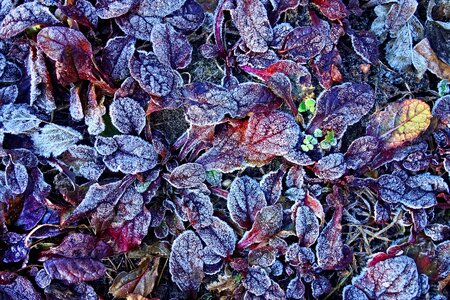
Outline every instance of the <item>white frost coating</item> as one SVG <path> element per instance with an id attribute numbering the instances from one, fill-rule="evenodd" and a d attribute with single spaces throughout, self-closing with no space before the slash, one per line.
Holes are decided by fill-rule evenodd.
<path id="1" fill-rule="evenodd" d="M 46 124 L 41 130 L 36 132 L 31 135 L 32 140 L 34 144 L 35 151 L 36 153 L 45 157 L 55 156 L 55 157 L 66 151 L 69 147 L 77 142 L 82 139 L 82 135 L 77 131 L 71 128 L 58 125 L 54 124 Z"/>
<path id="2" fill-rule="evenodd" d="M 418 271 L 415 263 L 412 258 L 405 256 L 398 256 L 381 261 L 372 266 L 365 269 L 362 274 L 356 277 L 352 281 L 353 285 L 363 291 L 370 299 L 391 300 L 404 300 L 415 299 L 420 293 Z"/>
<path id="3" fill-rule="evenodd" d="M 257 266 L 250 267 L 246 276 L 242 282 L 243 286 L 249 291 L 257 296 L 263 295 L 268 289 L 271 285 L 271 280 L 266 271 L 262 267 Z"/>
<path id="4" fill-rule="evenodd" d="M 203 247 L 200 240 L 193 231 L 188 230 L 179 235 L 174 241 L 172 247 L 169 259 L 169 270 L 173 280 L 182 291 L 190 294 L 195 295 L 204 277 L 202 255 Z"/>
<path id="5" fill-rule="evenodd" d="M 127 13 L 135 2 L 135 0 L 98 0 L 96 6 L 95 6 L 97 14 L 100 18 L 104 19 L 108 19 L 118 17 Z"/>
<path id="6" fill-rule="evenodd" d="M 28 175 L 26 167 L 20 163 L 15 163 L 9 162 L 9 163 L 6 169 L 6 174 L 5 179 L 7 187 L 15 194 L 21 194 L 25 191 L 28 184 Z"/>
<path id="7" fill-rule="evenodd" d="M 232 255 L 235 248 L 236 240 L 236 236 L 232 228 L 225 222 L 216 217 L 212 217 L 213 220 L 211 225 L 207 227 L 197 230 L 197 232 L 206 245 L 211 246 L 213 251 L 218 255 L 222 257 L 226 257 Z"/>
<path id="8" fill-rule="evenodd" d="M 0 132 L 15 134 L 20 134 L 35 128 L 39 125 L 42 121 L 32 114 L 31 108 L 27 105 L 23 104 L 9 104 L 1 107 L 0 110 L 0 123 L 2 128 L 0 128 Z"/>
<path id="9" fill-rule="evenodd" d="M 107 44 L 103 50 L 102 59 L 102 65 L 105 72 L 110 75 L 112 79 L 116 81 L 120 81 L 126 79 L 129 75 L 128 62 L 132 56 L 135 50 L 135 39 L 129 36 L 120 36 L 108 40 Z"/>
<path id="10" fill-rule="evenodd" d="M 202 164 L 194 163 L 186 163 L 175 168 L 170 175 L 169 179 L 169 183 L 173 185 L 174 187 L 179 188 L 190 188 L 198 186 L 206 180 L 206 173 L 205 169 Z"/>
<path id="11" fill-rule="evenodd" d="M 301 206 L 296 209 L 294 222 L 295 226 L 296 234 L 299 239 L 299 244 L 303 246 L 308 247 L 315 243 L 319 235 L 319 221 L 310 208 L 306 206 Z"/>
<path id="12" fill-rule="evenodd" d="M 134 100 L 125 96 L 124 98 L 119 98 L 114 100 L 111 105 L 109 114 L 110 114 L 112 124 L 121 132 L 127 134 L 135 134 L 139 135 L 145 126 L 146 121 L 145 116 L 145 112 L 141 106 Z"/>
<path id="13" fill-rule="evenodd" d="M 320 178 L 330 180 L 334 180 L 339 178 L 344 175 L 346 169 L 346 165 L 343 154 L 338 153 L 334 153 L 320 159 L 316 165 L 316 175 Z"/>
<path id="14" fill-rule="evenodd" d="M 196 229 L 202 228 L 208 226 L 212 223 L 213 210 L 213 206 L 209 196 L 205 194 L 198 190 L 189 190 L 183 197 L 184 202 L 183 211 L 187 214 L 190 224 Z"/>
<path id="15" fill-rule="evenodd" d="M 232 220 L 244 228 L 250 228 L 254 221 L 256 215 L 259 210 L 267 205 L 264 193 L 257 182 L 253 179 L 247 176 L 235 178 L 231 186 L 227 201 L 227 207 L 230 213 Z"/>
<path id="16" fill-rule="evenodd" d="M 104 163 L 111 171 L 115 172 L 120 171 L 126 174 L 134 174 L 146 171 L 154 167 L 157 162 L 157 156 L 155 151 L 153 145 L 145 141 L 138 137 L 127 135 L 120 135 L 118 136 L 114 136 L 113 138 L 117 144 L 117 150 L 109 155 L 106 155 L 103 159 Z"/>
<path id="17" fill-rule="evenodd" d="M 60 23 L 51 13 L 48 8 L 36 2 L 29 2 L 18 6 L 10 11 L 3 20 L 0 25 L 0 38 L 4 39 L 12 37 L 20 33 L 29 27 L 39 24 L 53 25 L 60 24 Z"/>
<path id="18" fill-rule="evenodd" d="M 84 114 L 82 105 L 81 100 L 79 94 L 79 87 L 74 86 L 70 88 L 69 106 L 69 111 L 72 118 L 76 121 L 80 121 L 84 118 Z"/>

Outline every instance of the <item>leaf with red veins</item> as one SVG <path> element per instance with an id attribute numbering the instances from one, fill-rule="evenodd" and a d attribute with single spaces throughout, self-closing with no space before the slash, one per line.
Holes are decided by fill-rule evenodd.
<path id="1" fill-rule="evenodd" d="M 270 43 L 273 37 L 273 31 L 267 16 L 267 12 L 263 4 L 258 0 L 238 0 L 236 8 L 231 11 L 232 19 L 246 45 L 252 52 L 263 53 L 268 50 L 268 43 Z"/>
<path id="2" fill-rule="evenodd" d="M 326 40 L 323 35 L 322 31 L 318 28 L 314 26 L 301 26 L 295 28 L 287 34 L 284 40 L 283 46 L 280 51 L 283 53 L 288 53 L 296 62 L 301 63 L 306 63 L 310 59 L 320 54 L 325 45 Z"/>
<path id="3" fill-rule="evenodd" d="M 379 153 L 379 146 L 378 148 L 379 141 L 376 137 L 368 136 L 364 136 L 356 139 L 351 143 L 345 155 L 345 160 L 348 168 L 350 169 L 357 170 L 365 166 L 370 164 L 375 156 Z"/>
<path id="4" fill-rule="evenodd" d="M 55 17 L 46 6 L 44 6 L 37 1 L 33 1 L 22 4 L 13 9 L 7 14 L 3 20 L 0 25 L 0 38 L 3 39 L 11 38 L 24 31 L 28 28 L 37 25 L 57 25 L 61 22 L 57 19 Z"/>
<path id="5" fill-rule="evenodd" d="M 348 16 L 349 12 L 348 12 L 347 8 L 341 0 L 314 0 L 311 2 L 318 6 L 321 13 L 331 20 L 339 20 L 344 18 Z"/>
<path id="6" fill-rule="evenodd" d="M 246 139 L 246 144 L 248 148 L 247 159 L 251 161 L 256 161 L 267 156 L 282 156 L 288 153 L 297 143 L 300 132 L 300 129 L 292 116 L 283 112 L 277 111 L 260 114 L 255 114 L 250 117 L 247 130 L 245 135 Z"/>
<path id="7" fill-rule="evenodd" d="M 37 44 L 46 55 L 56 62 L 57 76 L 61 84 L 67 84 L 79 81 L 80 80 L 96 80 L 93 74 L 94 66 L 93 68 L 92 57 L 93 54 L 91 45 L 84 35 L 80 32 L 76 30 L 64 27 L 47 27 L 42 29 L 37 36 Z"/>
<path id="8" fill-rule="evenodd" d="M 283 221 L 283 210 L 281 204 L 276 204 L 269 206 L 263 207 L 256 215 L 252 228 L 243 235 L 242 239 L 238 242 L 237 247 L 238 249 L 242 249 L 246 248 L 251 245 L 256 244 L 267 241 L 271 237 L 277 233 L 278 233 L 281 228 Z"/>
<path id="9" fill-rule="evenodd" d="M 232 114 L 233 117 L 244 117 L 251 113 L 259 113 L 268 112 L 274 110 L 278 108 L 282 105 L 282 102 L 266 85 L 252 82 L 247 82 L 240 84 L 231 90 L 231 94 L 238 107 L 236 114 Z"/>
<path id="10" fill-rule="evenodd" d="M 213 147 L 208 150 L 198 158 L 196 162 L 203 165 L 206 170 L 218 170 L 227 173 L 244 168 L 244 158 L 246 149 L 244 143 L 244 133 L 248 125 L 248 121 L 239 121 L 232 124 L 223 124 L 216 129 L 216 135 L 213 142 Z"/>
<path id="11" fill-rule="evenodd" d="M 405 256 L 396 256 L 376 263 L 376 264 L 365 269 L 362 274 L 352 279 L 353 285 L 365 293 L 369 299 L 382 299 L 403 300 L 414 299 L 420 295 L 419 278 L 416 264 L 412 258 Z"/>
<path id="12" fill-rule="evenodd" d="M 142 211 L 134 218 L 118 225 L 117 227 L 113 225 L 105 231 L 101 233 L 102 238 L 109 241 L 112 245 L 116 253 L 122 253 L 127 252 L 139 246 L 144 238 L 147 234 L 151 221 L 151 213 L 144 207 Z"/>
<path id="13" fill-rule="evenodd" d="M 75 4 L 65 5 L 63 6 L 59 6 L 59 8 L 65 15 L 79 23 L 85 26 L 93 28 L 97 28 L 98 22 L 98 16 L 95 7 L 87 0 L 77 0 Z"/>
<path id="14" fill-rule="evenodd" d="M 155 16 L 147 11 L 136 10 L 135 12 L 134 10 L 130 12 L 115 19 L 116 23 L 123 32 L 128 35 L 145 41 L 151 41 L 151 32 L 154 26 L 162 22 L 162 18 Z"/>
<path id="15" fill-rule="evenodd" d="M 195 300 L 196 295 L 205 275 L 203 271 L 203 262 L 202 258 L 203 252 L 203 246 L 201 241 L 193 231 L 188 230 L 179 235 L 174 241 L 172 247 L 169 259 L 169 269 L 172 279 L 182 291 Z"/>
<path id="16" fill-rule="evenodd" d="M 334 153 L 320 159 L 317 163 L 314 168 L 316 174 L 319 178 L 329 180 L 334 180 L 338 179 L 344 175 L 347 168 L 344 157 L 341 153 Z"/>
<path id="17" fill-rule="evenodd" d="M 174 187 L 179 188 L 192 188 L 198 186 L 206 180 L 206 172 L 204 168 L 201 164 L 195 163 L 187 163 L 181 165 L 173 170 L 169 178 L 169 183 L 173 185 Z"/>
<path id="18" fill-rule="evenodd" d="M 227 199 L 227 207 L 232 220 L 244 228 L 250 228 L 255 220 L 256 215 L 261 209 L 267 205 L 264 193 L 257 182 L 253 179 L 247 176 L 235 178 L 232 184 Z"/>

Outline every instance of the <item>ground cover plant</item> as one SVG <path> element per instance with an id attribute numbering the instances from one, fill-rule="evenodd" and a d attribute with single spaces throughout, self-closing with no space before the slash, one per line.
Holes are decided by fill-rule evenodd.
<path id="1" fill-rule="evenodd" d="M 450 275 L 450 198 L 448 186 L 450 167 L 450 2 L 446 0 L 309 0 L 37 0 L 31 1 L 1 0 L 0 13 L 0 299 L 16 300 L 59 299 L 357 299 L 448 299 Z"/>

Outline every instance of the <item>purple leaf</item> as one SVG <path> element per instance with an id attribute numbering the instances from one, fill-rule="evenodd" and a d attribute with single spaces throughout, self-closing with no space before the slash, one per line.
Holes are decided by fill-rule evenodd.
<path id="1" fill-rule="evenodd" d="M 273 32 L 267 16 L 267 12 L 263 4 L 258 0 L 238 0 L 236 8 L 231 11 L 232 19 L 247 47 L 253 52 L 262 53 L 268 51 L 268 43 L 270 43 L 273 37 Z"/>
<path id="2" fill-rule="evenodd" d="M 251 82 L 248 82 L 240 84 L 231 90 L 232 97 L 237 104 L 238 108 L 236 113 L 231 116 L 244 117 L 250 113 L 260 113 L 269 112 L 276 109 L 280 107 L 283 102 L 278 98 L 271 92 L 269 88 L 262 84 Z"/>
<path id="3" fill-rule="evenodd" d="M 126 97 L 124 98 L 116 98 L 111 104 L 109 113 L 110 115 L 112 124 L 122 133 L 127 134 L 135 134 L 139 135 L 144 128 L 146 123 L 145 112 L 138 102 L 130 98 Z"/>
<path id="4" fill-rule="evenodd" d="M 152 145 L 138 137 L 127 135 L 121 135 L 110 138 L 104 138 L 104 140 L 117 145 L 117 149 L 113 153 L 105 155 L 103 158 L 104 163 L 111 171 L 116 172 L 120 171 L 126 174 L 134 174 L 146 171 L 154 167 L 157 162 L 157 157 L 153 145 Z"/>
<path id="5" fill-rule="evenodd" d="M 305 289 L 305 287 L 300 277 L 296 276 L 295 278 L 290 281 L 287 287 L 286 294 L 287 298 L 298 299 L 304 299 Z"/>
<path id="6" fill-rule="evenodd" d="M 95 8 L 89 1 L 85 0 L 77 0 L 75 4 L 72 4 L 59 7 L 64 14 L 69 17 L 73 19 L 79 23 L 85 26 L 90 27 L 97 28 L 98 22 L 98 16 Z"/>
<path id="7" fill-rule="evenodd" d="M 309 247 L 316 242 L 319 235 L 319 222 L 313 211 L 309 207 L 305 206 L 300 206 L 294 210 L 292 216 L 295 228 L 296 234 L 299 239 L 299 244 L 302 246 Z"/>
<path id="8" fill-rule="evenodd" d="M 185 34 L 189 34 L 193 32 L 199 28 L 203 23 L 205 16 L 201 5 L 194 0 L 187 0 L 181 8 L 168 15 L 163 20 L 170 24 L 176 29 L 181 32 Z"/>
<path id="9" fill-rule="evenodd" d="M 82 138 L 81 134 L 77 131 L 69 127 L 65 127 L 61 126 L 51 123 L 49 123 L 42 128 L 38 131 L 34 132 L 31 137 L 33 141 L 35 152 L 36 153 L 45 157 L 58 156 L 68 149 Z"/>
<path id="10" fill-rule="evenodd" d="M 169 259 L 169 269 L 172 279 L 182 291 L 193 298 L 195 297 L 204 277 L 202 254 L 203 247 L 199 238 L 191 231 L 185 231 L 176 238 L 173 243 Z"/>
<path id="11" fill-rule="evenodd" d="M 11 191 L 12 193 L 16 194 L 20 194 L 24 193 L 28 185 L 28 175 L 26 167 L 22 164 L 18 162 L 14 163 L 15 162 L 10 161 L 6 167 L 5 174 L 5 181 L 7 186 Z"/>
<path id="12" fill-rule="evenodd" d="M 358 138 L 351 143 L 345 155 L 345 161 L 349 169 L 357 170 L 365 166 L 370 164 L 372 160 L 378 153 L 378 139 L 374 137 L 368 136 L 365 136 Z"/>
<path id="13" fill-rule="evenodd" d="M 108 19 L 118 17 L 127 13 L 132 7 L 137 0 L 97 0 L 96 8 L 97 14 L 100 18 L 104 19 Z"/>
<path id="14" fill-rule="evenodd" d="M 325 46 L 325 39 L 322 32 L 317 27 L 311 26 L 301 26 L 295 28 L 287 34 L 284 40 L 281 50 L 283 53 L 287 53 L 297 62 L 302 63 L 306 63 L 310 59 L 318 55 L 322 50 Z"/>
<path id="15" fill-rule="evenodd" d="M 174 69 L 181 69 L 186 68 L 190 64 L 192 57 L 192 51 L 193 49 L 188 40 L 183 34 L 179 33 L 171 26 L 167 24 L 158 24 L 153 27 L 151 35 L 151 41 L 153 45 L 153 51 L 160 62 Z"/>
<path id="16" fill-rule="evenodd" d="M 85 281 L 89 281 L 96 280 L 100 278 L 105 275 L 106 271 L 105 267 L 100 261 L 89 258 L 77 258 L 73 259 L 67 258 L 52 258 L 44 261 L 44 267 L 46 271 L 52 278 L 66 281 L 70 283 L 79 283 Z"/>
<path id="17" fill-rule="evenodd" d="M 41 300 L 43 299 L 39 293 L 35 289 L 30 281 L 24 277 L 8 271 L 0 271 L 0 295 L 6 299 L 10 299 L 14 300 L 16 299 L 37 300 Z"/>
<path id="18" fill-rule="evenodd" d="M 95 148 L 89 146 L 83 145 L 73 145 L 68 148 L 63 157 L 63 162 L 68 163 L 75 173 L 75 174 L 83 177 L 89 180 L 98 180 L 105 168 L 99 157 L 96 152 Z"/>
<path id="19" fill-rule="evenodd" d="M 279 170 L 270 172 L 264 175 L 260 183 L 261 188 L 264 192 L 265 198 L 269 205 L 277 203 L 281 195 L 282 191 L 282 180 L 286 171 L 279 169 Z"/>
<path id="20" fill-rule="evenodd" d="M 247 176 L 235 178 L 231 186 L 227 201 L 227 206 L 232 220 L 241 226 L 247 229 L 251 227 L 259 210 L 267 205 L 264 193 L 257 182 L 253 179 Z"/>
<path id="21" fill-rule="evenodd" d="M 238 243 L 237 248 L 239 249 L 243 249 L 251 245 L 267 241 L 271 237 L 277 233 L 281 228 L 283 221 L 283 212 L 281 204 L 277 204 L 273 205 L 264 207 L 257 212 L 252 228 L 246 232 Z"/>
<path id="22" fill-rule="evenodd" d="M 336 138 L 341 138 L 348 126 L 355 124 L 366 114 L 370 111 L 375 102 L 375 95 L 371 87 L 365 83 L 345 83 L 334 87 L 321 93 L 318 98 L 316 103 L 317 111 L 308 127 L 308 132 L 312 132 L 317 128 L 324 130 L 334 130 Z"/>
<path id="23" fill-rule="evenodd" d="M 365 293 L 369 299 L 393 299 L 400 300 L 413 299 L 420 295 L 419 286 L 419 278 L 417 268 L 414 260 L 406 256 L 398 256 L 381 261 L 365 269 L 362 274 L 352 279 L 353 285 Z"/>
<path id="24" fill-rule="evenodd" d="M 170 175 L 169 179 L 169 183 L 173 185 L 174 187 L 179 188 L 191 188 L 196 187 L 202 184 L 206 179 L 206 172 L 204 168 L 201 164 L 195 163 L 186 163 L 174 169 Z"/>
<path id="25" fill-rule="evenodd" d="M 180 75 L 175 71 L 161 63 L 153 53 L 148 53 L 139 51 L 130 59 L 129 64 L 130 72 L 132 76 L 141 86 L 146 92 L 157 97 L 166 96 L 173 90 L 183 83 Z"/>
<path id="26" fill-rule="evenodd" d="M 115 19 L 116 23 L 123 32 L 128 35 L 142 40 L 149 41 L 151 40 L 151 33 L 153 26 L 162 22 L 162 19 L 153 15 L 148 11 L 139 8 L 136 10 L 134 10 Z"/>
<path id="27" fill-rule="evenodd" d="M 315 166 L 316 175 L 320 178 L 328 180 L 334 180 L 338 179 L 343 176 L 346 170 L 346 165 L 345 160 L 343 155 L 339 153 L 335 153 L 324 157 L 319 160 Z"/>
<path id="28" fill-rule="evenodd" d="M 375 35 L 371 32 L 362 30 L 353 31 L 353 30 L 348 33 L 351 38 L 352 44 L 355 51 L 365 62 L 369 63 L 374 65 L 378 63 L 378 58 L 379 54 L 378 47 L 378 42 Z"/>
<path id="29" fill-rule="evenodd" d="M 267 273 L 263 268 L 257 266 L 253 266 L 249 268 L 248 272 L 242 282 L 243 286 L 250 292 L 257 296 L 261 296 L 268 290 L 271 285 L 271 280 Z"/>
<path id="30" fill-rule="evenodd" d="M 216 217 L 213 217 L 212 224 L 206 227 L 197 229 L 197 232 L 205 244 L 211 247 L 213 252 L 222 257 L 228 257 L 232 255 L 235 248 L 236 240 L 236 236 L 232 228 L 225 222 Z"/>
<path id="31" fill-rule="evenodd" d="M 324 295 L 328 293 L 332 290 L 332 286 L 330 282 L 326 277 L 320 275 L 312 281 L 311 285 L 312 293 L 313 297 L 317 299 Z"/>
<path id="32" fill-rule="evenodd" d="M 35 25 L 56 25 L 61 23 L 53 15 L 48 8 L 35 1 L 32 2 L 24 3 L 11 10 L 4 18 L 0 25 L 0 38 L 5 39 L 10 38 L 22 32 L 26 29 Z"/>
<path id="33" fill-rule="evenodd" d="M 388 203 L 397 203 L 401 201 L 404 195 L 406 189 L 403 180 L 395 175 L 386 174 L 381 176 L 377 180 L 378 188 L 381 199 Z"/>
<path id="34" fill-rule="evenodd" d="M 343 300 L 368 300 L 368 299 L 365 293 L 356 287 L 352 285 L 347 285 L 343 290 Z"/>
<path id="35" fill-rule="evenodd" d="M 42 204 L 43 200 L 35 197 L 33 195 L 29 195 L 24 198 L 22 210 L 17 220 L 16 219 L 15 225 L 21 227 L 25 230 L 29 230 L 33 229 L 42 218 L 46 211 L 46 205 Z M 45 194 L 41 196 L 44 196 L 41 198 L 45 198 Z"/>
<path id="36" fill-rule="evenodd" d="M 103 71 L 110 76 L 112 80 L 117 81 L 121 81 L 125 79 L 129 76 L 128 62 L 131 58 L 135 50 L 135 39 L 129 36 L 119 36 L 108 40 L 102 54 L 102 63 Z"/>
<path id="37" fill-rule="evenodd" d="M 209 196 L 200 190 L 193 189 L 185 191 L 183 198 L 184 201 L 183 210 L 186 214 L 191 225 L 196 229 L 202 228 L 208 226 L 212 223 L 213 210 L 213 206 Z"/>

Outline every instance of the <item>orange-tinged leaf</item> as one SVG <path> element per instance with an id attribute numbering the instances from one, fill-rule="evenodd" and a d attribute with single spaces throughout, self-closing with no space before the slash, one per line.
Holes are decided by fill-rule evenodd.
<path id="1" fill-rule="evenodd" d="M 429 105 L 418 99 L 409 99 L 402 102 L 390 104 L 385 110 L 375 113 L 372 117 L 368 125 L 367 130 L 368 135 L 375 136 L 383 140 L 386 149 L 396 148 L 419 137 L 428 127 L 432 116 Z"/>

